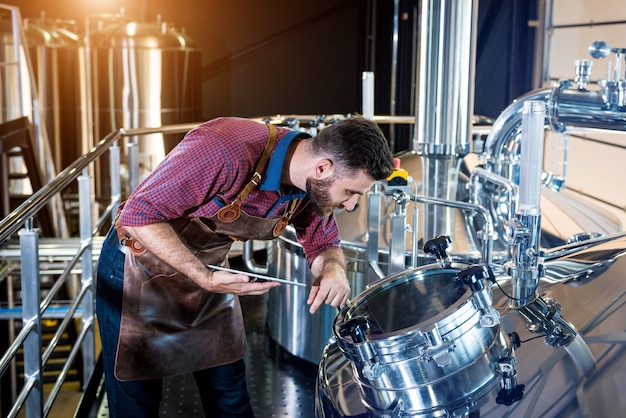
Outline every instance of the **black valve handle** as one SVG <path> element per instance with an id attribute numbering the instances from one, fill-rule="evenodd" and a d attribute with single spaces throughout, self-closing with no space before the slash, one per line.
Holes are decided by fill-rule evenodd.
<path id="1" fill-rule="evenodd" d="M 364 342 L 367 338 L 368 333 L 371 328 L 368 318 L 365 316 L 357 316 L 352 318 L 341 325 L 339 329 L 339 335 L 343 337 L 351 337 L 354 343 L 360 343 Z"/>
<path id="2" fill-rule="evenodd" d="M 435 255 L 438 259 L 443 260 L 447 259 L 448 255 L 446 250 L 451 242 L 451 238 L 448 236 L 441 235 L 426 242 L 424 246 L 424 251 L 431 254 Z"/>

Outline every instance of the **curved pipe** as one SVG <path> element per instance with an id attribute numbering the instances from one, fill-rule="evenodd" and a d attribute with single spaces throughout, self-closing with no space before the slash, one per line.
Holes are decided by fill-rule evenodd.
<path id="1" fill-rule="evenodd" d="M 516 100 L 504 110 L 496 120 L 486 140 L 482 157 L 486 168 L 495 174 L 510 178 L 506 171 L 514 159 L 508 157 L 518 151 L 516 146 L 512 144 L 520 133 L 523 107 L 526 101 L 543 101 L 547 105 L 546 123 L 551 129 L 557 132 L 563 132 L 568 128 L 592 129 L 626 131 L 626 112 L 622 109 L 612 107 L 606 103 L 599 91 L 593 91 L 569 89 L 572 84 L 571 80 L 566 80 L 558 86 L 548 89 L 541 89 L 530 92 Z"/>

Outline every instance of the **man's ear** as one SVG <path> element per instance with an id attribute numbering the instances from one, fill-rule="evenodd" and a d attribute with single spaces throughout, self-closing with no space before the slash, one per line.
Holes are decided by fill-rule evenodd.
<path id="1" fill-rule="evenodd" d="M 334 167 L 332 161 L 326 158 L 321 158 L 323 159 L 318 160 L 315 166 L 315 178 L 322 180 L 328 178 L 333 175 Z"/>

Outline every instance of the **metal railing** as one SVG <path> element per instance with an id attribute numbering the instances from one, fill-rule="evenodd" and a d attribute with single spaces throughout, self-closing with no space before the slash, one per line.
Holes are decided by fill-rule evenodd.
<path id="1" fill-rule="evenodd" d="M 73 362 L 82 353 L 83 367 L 83 382 L 89 382 L 95 366 L 95 343 L 94 324 L 95 302 L 94 271 L 94 241 L 102 227 L 112 222 L 121 201 L 120 149 L 118 141 L 126 137 L 139 137 L 151 134 L 184 133 L 195 127 L 199 123 L 192 123 L 149 128 L 122 129 L 112 132 L 95 145 L 89 152 L 79 158 L 51 181 L 35 193 L 0 222 L 0 260 L 19 262 L 20 278 L 22 291 L 20 308 L 0 308 L 0 320 L 18 319 L 22 321 L 22 328 L 0 359 L 0 376 L 4 376 L 22 347 L 24 378 L 23 386 L 6 417 L 15 417 L 24 406 L 26 418 L 44 417 L 48 415 L 64 383 Z M 40 262 L 47 257 L 42 256 L 38 230 L 34 226 L 34 216 L 75 181 L 78 185 L 79 203 L 79 244 L 75 252 L 70 255 L 66 265 L 44 298 L 41 294 Z M 63 333 L 79 317 L 80 330 L 66 362 L 45 400 L 44 398 L 44 370 Z M 109 152 L 110 190 L 110 202 L 95 222 L 92 180 L 89 171 L 94 163 Z M 74 299 L 60 309 L 52 302 L 69 277 L 76 272 L 80 271 L 80 288 Z M 137 185 L 139 158 L 137 143 L 128 140 L 127 146 L 129 175 L 129 185 Z M 42 319 L 51 317 L 63 319 L 47 347 L 42 347 Z M 18 234 L 20 247 L 12 248 L 11 238 Z"/>

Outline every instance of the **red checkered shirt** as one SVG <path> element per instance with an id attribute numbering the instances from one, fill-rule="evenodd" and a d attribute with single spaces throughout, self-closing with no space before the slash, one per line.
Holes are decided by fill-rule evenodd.
<path id="1" fill-rule="evenodd" d="M 224 205 L 233 201 L 246 184 L 267 142 L 268 130 L 265 125 L 248 119 L 238 118 L 217 118 L 200 125 L 187 133 L 185 137 L 167 156 L 164 160 L 132 193 L 124 204 L 119 221 L 122 226 L 141 226 L 153 223 L 167 222 L 184 217 L 211 217 Z M 282 140 L 290 129 L 278 127 L 277 142 L 272 152 L 264 178 L 260 186 L 252 190 L 242 204 L 242 209 L 251 216 L 270 218 L 280 218 L 288 209 L 290 201 L 295 198 L 301 198 L 291 222 L 295 228 L 298 240 L 303 247 L 309 266 L 316 257 L 327 249 L 339 246 L 339 235 L 334 215 L 323 219 L 314 213 L 305 192 L 295 189 L 281 195 L 280 180 L 289 140 Z"/>

